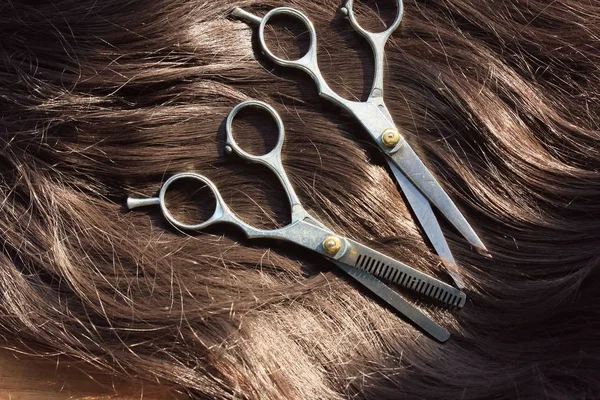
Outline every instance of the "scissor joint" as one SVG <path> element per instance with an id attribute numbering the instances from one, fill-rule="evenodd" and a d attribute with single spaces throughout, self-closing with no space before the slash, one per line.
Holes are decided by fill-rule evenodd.
<path id="1" fill-rule="evenodd" d="M 326 237 L 322 244 L 323 249 L 327 255 L 331 256 L 335 256 L 339 253 L 343 246 L 343 242 L 342 242 L 341 238 L 335 235 L 331 235 Z"/>
<path id="2" fill-rule="evenodd" d="M 334 260 L 338 260 L 346 254 L 350 246 L 345 238 L 334 234 L 330 234 L 322 241 L 320 251 L 326 256 Z"/>
<path id="3" fill-rule="evenodd" d="M 382 134 L 380 138 L 381 143 L 386 149 L 390 149 L 389 152 L 391 153 L 397 151 L 405 142 L 404 138 L 400 133 L 397 128 L 393 127 L 394 128 L 389 128 L 385 130 Z"/>

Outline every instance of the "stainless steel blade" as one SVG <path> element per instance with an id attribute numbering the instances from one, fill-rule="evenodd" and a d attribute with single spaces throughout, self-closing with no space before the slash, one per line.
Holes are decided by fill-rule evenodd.
<path id="1" fill-rule="evenodd" d="M 446 342 L 450 337 L 450 333 L 427 316 L 421 311 L 404 299 L 397 293 L 373 276 L 365 272 L 347 265 L 341 262 L 335 262 L 336 265 L 361 284 L 365 288 L 372 292 L 376 296 L 408 319 L 425 332 L 440 342 Z"/>
<path id="2" fill-rule="evenodd" d="M 484 250 L 486 250 L 485 246 L 466 219 L 435 178 L 430 172 L 407 142 L 405 142 L 398 151 L 389 156 L 400 169 L 411 181 L 445 217 L 461 234 L 471 244 Z"/>
<path id="3" fill-rule="evenodd" d="M 465 284 L 463 280 L 456 270 L 458 269 L 457 264 L 450 250 L 444 235 L 437 219 L 429 202 L 423 195 L 404 175 L 391 159 L 386 157 L 387 162 L 411 208 L 419 222 L 419 223 L 438 255 L 448 263 L 447 271 L 453 280 L 458 289 L 465 289 Z"/>
<path id="4" fill-rule="evenodd" d="M 347 239 L 348 247 L 344 255 L 339 258 L 339 261 L 372 274 L 384 280 L 396 283 L 402 286 L 452 307 L 463 307 L 466 301 L 466 295 L 461 291 L 435 278 L 383 254 L 371 248 L 349 239 Z"/>

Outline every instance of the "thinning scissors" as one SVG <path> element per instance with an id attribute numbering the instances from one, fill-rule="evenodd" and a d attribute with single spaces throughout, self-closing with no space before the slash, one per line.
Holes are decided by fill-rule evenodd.
<path id="1" fill-rule="evenodd" d="M 272 61 L 281 66 L 299 69 L 308 74 L 315 81 L 320 96 L 346 110 L 360 122 L 383 153 L 395 178 L 427 236 L 438 254 L 454 266 L 456 262 L 450 250 L 430 203 L 434 205 L 468 242 L 475 246 L 485 250 L 485 246 L 466 219 L 445 191 L 398 130 L 383 99 L 384 55 L 385 45 L 392 34 L 400 25 L 403 15 L 403 1 L 398 0 L 398 12 L 395 20 L 384 32 L 374 33 L 362 28 L 355 17 L 354 8 L 354 0 L 348 0 L 342 10 L 348 17 L 353 28 L 368 41 L 373 51 L 375 60 L 375 72 L 372 89 L 367 100 L 363 102 L 344 99 L 332 90 L 325 80 L 320 71 L 317 60 L 317 38 L 315 29 L 310 19 L 300 11 L 293 8 L 283 7 L 273 9 L 261 18 L 240 8 L 235 8 L 231 14 L 259 27 L 259 43 L 262 50 Z M 285 16 L 300 20 L 308 29 L 311 42 L 307 54 L 296 60 L 286 60 L 275 55 L 265 43 L 265 28 L 271 19 L 277 16 Z M 462 278 L 454 271 L 448 271 L 459 288 L 465 288 Z"/>
<path id="2" fill-rule="evenodd" d="M 280 240 L 290 242 L 317 253 L 327 258 L 351 276 L 381 300 L 402 314 L 438 341 L 444 342 L 450 337 L 449 332 L 440 326 L 382 282 L 377 277 L 392 282 L 451 307 L 461 307 L 465 304 L 466 296 L 463 292 L 435 278 L 353 240 L 336 234 L 307 212 L 298 198 L 282 164 L 282 150 L 285 134 L 283 123 L 279 115 L 271 106 L 257 100 L 250 100 L 237 105 L 231 112 L 226 121 L 227 143 L 226 149 L 228 153 L 234 153 L 245 160 L 266 166 L 277 176 L 287 195 L 291 208 L 292 217 L 289 225 L 273 230 L 263 230 L 251 226 L 239 218 L 226 204 L 215 185 L 207 177 L 194 173 L 184 173 L 173 176 L 165 182 L 156 198 L 144 199 L 129 198 L 126 203 L 129 209 L 147 206 L 160 206 L 164 217 L 175 227 L 185 231 L 202 230 L 217 223 L 227 223 L 237 226 L 249 239 L 258 238 Z M 265 155 L 258 156 L 250 154 L 242 149 L 235 140 L 232 131 L 232 124 L 239 111 L 247 107 L 263 108 L 275 119 L 279 133 L 279 139 L 274 149 Z M 195 180 L 212 191 L 216 204 L 214 214 L 205 221 L 195 224 L 183 223 L 171 213 L 165 200 L 166 193 L 173 184 L 183 179 Z"/>

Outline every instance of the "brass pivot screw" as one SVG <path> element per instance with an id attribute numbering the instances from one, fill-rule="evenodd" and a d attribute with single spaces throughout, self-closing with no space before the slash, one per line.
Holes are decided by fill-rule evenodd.
<path id="1" fill-rule="evenodd" d="M 398 130 L 394 128 L 389 128 L 384 131 L 381 137 L 382 142 L 386 147 L 390 147 L 391 148 L 397 146 L 401 139 L 401 136 Z"/>
<path id="2" fill-rule="evenodd" d="M 323 241 L 322 246 L 326 254 L 333 256 L 335 255 L 341 250 L 342 246 L 342 242 L 340 238 L 335 236 L 329 236 Z"/>

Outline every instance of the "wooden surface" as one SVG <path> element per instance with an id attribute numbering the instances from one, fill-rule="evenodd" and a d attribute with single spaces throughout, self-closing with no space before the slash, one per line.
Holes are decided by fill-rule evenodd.
<path id="1" fill-rule="evenodd" d="M 150 400 L 175 399 L 174 394 L 145 382 L 127 380 L 113 376 L 94 374 L 90 375 L 55 359 L 41 361 L 37 358 L 21 355 L 5 350 L 0 350 L 0 400 L 61 400 L 74 399 L 97 400 L 138 400 L 143 399 Z"/>

